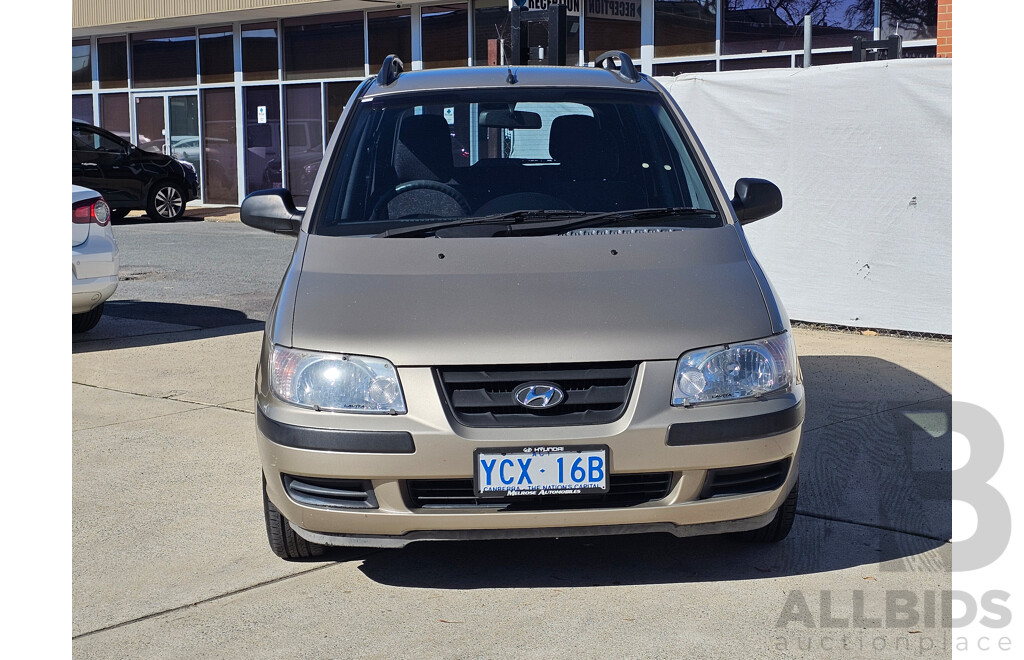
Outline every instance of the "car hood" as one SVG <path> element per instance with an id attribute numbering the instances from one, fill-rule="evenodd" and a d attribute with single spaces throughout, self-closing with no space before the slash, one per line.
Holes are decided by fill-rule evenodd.
<path id="1" fill-rule="evenodd" d="M 747 260 L 741 236 L 734 226 L 643 234 L 483 238 L 388 238 L 308 236 L 301 254 L 301 273 L 297 280 L 286 276 L 285 287 L 296 287 L 281 298 L 293 301 L 291 345 L 297 348 L 384 357 L 399 366 L 672 360 L 688 349 L 767 336 L 773 332 L 764 297 Z"/>

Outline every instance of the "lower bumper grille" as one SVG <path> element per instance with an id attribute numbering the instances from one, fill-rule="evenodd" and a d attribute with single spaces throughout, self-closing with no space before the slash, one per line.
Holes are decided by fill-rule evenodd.
<path id="1" fill-rule="evenodd" d="M 553 495 L 516 498 L 512 501 L 475 497 L 472 479 L 412 480 L 406 482 L 411 508 L 441 509 L 462 508 L 498 508 L 503 511 L 550 510 L 585 508 L 622 508 L 662 499 L 668 495 L 672 482 L 672 473 L 609 474 L 609 491 L 601 494 L 569 496 Z"/>
<path id="2" fill-rule="evenodd" d="M 290 498 L 300 504 L 313 507 L 339 509 L 374 509 L 378 508 L 371 482 L 366 480 L 348 480 L 326 479 L 282 475 L 285 489 Z"/>
<path id="3" fill-rule="evenodd" d="M 770 463 L 741 467 L 713 469 L 708 471 L 704 486 L 699 499 L 706 499 L 719 496 L 771 491 L 780 487 L 785 483 L 788 473 L 791 459 L 787 458 L 782 460 Z"/>

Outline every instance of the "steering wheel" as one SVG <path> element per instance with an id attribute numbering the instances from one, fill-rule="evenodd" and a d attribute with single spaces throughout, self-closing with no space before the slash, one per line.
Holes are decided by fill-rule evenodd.
<path id="1" fill-rule="evenodd" d="M 460 192 L 451 186 L 437 181 L 427 180 L 413 180 L 400 184 L 386 194 L 377 202 L 372 211 L 369 219 L 374 220 L 380 218 L 381 213 L 385 211 L 389 203 L 401 194 L 417 190 L 430 190 L 442 193 L 456 202 L 463 211 L 463 215 L 467 215 L 472 211 L 468 202 Z M 420 217 L 440 217 L 426 215 Z"/>

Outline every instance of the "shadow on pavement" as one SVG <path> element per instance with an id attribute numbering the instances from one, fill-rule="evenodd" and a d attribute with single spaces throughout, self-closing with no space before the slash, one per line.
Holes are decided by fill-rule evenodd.
<path id="1" fill-rule="evenodd" d="M 880 563 L 917 555 L 941 547 L 943 542 L 854 525 L 830 522 L 799 516 L 790 537 L 776 545 L 751 544 L 731 537 L 696 537 L 678 539 L 667 534 L 647 534 L 607 537 L 499 541 L 414 543 L 401 550 L 386 550 L 366 557 L 359 568 L 370 580 L 394 586 L 446 589 L 568 587 L 689 583 L 776 578 L 784 576 L 821 573 L 864 565 L 864 576 L 880 579 L 885 572 L 900 569 L 899 565 L 881 567 Z M 932 557 L 928 571 L 949 572 L 948 558 L 944 561 Z"/>
<path id="2" fill-rule="evenodd" d="M 243 311 L 218 307 L 172 303 L 129 300 L 106 301 L 100 323 L 92 331 L 72 335 L 72 350 L 73 354 L 127 347 L 165 344 L 196 339 L 194 331 L 203 330 L 204 337 L 238 334 L 261 330 L 264 324 L 262 320 L 250 318 Z"/>
<path id="3" fill-rule="evenodd" d="M 826 572 L 863 566 L 863 579 L 905 569 L 949 574 L 952 521 L 951 492 L 952 448 L 949 393 L 928 380 L 894 363 L 868 356 L 808 356 L 800 357 L 809 398 L 800 462 L 801 498 L 795 525 L 788 539 L 775 545 L 749 544 L 733 536 L 676 538 L 667 534 L 490 541 L 415 543 L 403 549 L 376 552 L 363 560 L 360 569 L 369 578 L 388 585 L 453 589 L 599 586 L 760 579 Z"/>
<path id="4" fill-rule="evenodd" d="M 213 221 L 238 221 L 239 207 L 230 206 L 228 207 L 187 207 L 182 217 L 174 222 L 197 222 L 209 219 Z M 113 221 L 117 225 L 163 224 L 163 222 L 150 218 L 145 211 L 134 210 L 122 219 Z"/>
<path id="5" fill-rule="evenodd" d="M 204 221 L 204 217 L 196 216 L 186 212 L 186 214 L 174 221 L 170 221 L 154 220 L 144 213 L 140 214 L 131 214 L 121 219 L 111 222 L 117 226 L 153 224 L 161 224 L 172 225 L 177 223 L 194 222 L 200 222 Z"/>

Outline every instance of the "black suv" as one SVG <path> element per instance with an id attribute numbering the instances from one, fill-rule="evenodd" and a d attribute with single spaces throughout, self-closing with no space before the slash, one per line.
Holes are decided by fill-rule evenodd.
<path id="1" fill-rule="evenodd" d="M 162 154 L 148 152 L 105 130 L 73 119 L 72 183 L 99 191 L 111 207 L 113 219 L 121 219 L 132 209 L 145 209 L 151 218 L 161 221 L 172 221 L 182 216 L 188 201 L 198 198 L 198 176 L 192 164 Z"/>

